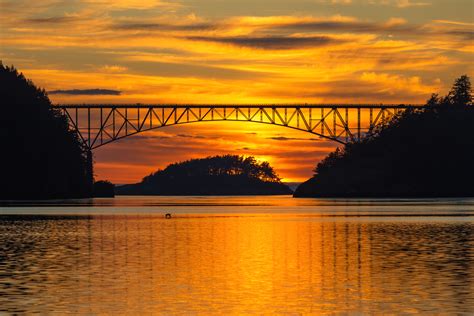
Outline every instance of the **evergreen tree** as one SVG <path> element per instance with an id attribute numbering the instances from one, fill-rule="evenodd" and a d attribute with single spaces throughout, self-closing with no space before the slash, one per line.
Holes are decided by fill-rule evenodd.
<path id="1" fill-rule="evenodd" d="M 54 109 L 44 89 L 37 88 L 33 82 L 27 79 L 13 67 L 4 66 L 0 61 L 0 93 L 2 108 L 0 114 L 0 142 L 3 148 L 1 155 L 2 174 L 0 178 L 0 199 L 38 199 L 84 197 L 90 196 L 92 187 L 92 157 L 80 140 L 75 132 L 69 129 L 68 120 L 59 110 Z"/>
<path id="2" fill-rule="evenodd" d="M 452 105 L 459 106 L 467 106 L 472 105 L 472 96 L 471 83 L 469 78 L 466 74 L 456 80 L 451 90 L 448 95 L 449 100 Z"/>

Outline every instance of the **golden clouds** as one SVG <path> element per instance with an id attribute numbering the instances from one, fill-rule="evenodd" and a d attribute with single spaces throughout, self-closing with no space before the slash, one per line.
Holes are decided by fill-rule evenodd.
<path id="1" fill-rule="evenodd" d="M 372 22 L 341 15 L 326 17 L 296 16 L 249 16 L 233 17 L 223 20 L 210 20 L 187 14 L 174 23 L 167 15 L 139 21 L 130 17 L 117 19 L 108 18 L 96 25 L 94 36 L 86 36 L 73 28 L 69 34 L 57 33 L 32 37 L 26 31 L 3 39 L 9 46 L 26 49 L 59 50 L 73 49 L 91 55 L 90 64 L 84 64 L 86 70 L 62 71 L 58 65 L 48 68 L 56 72 L 37 77 L 48 89 L 75 88 L 70 86 L 57 87 L 57 83 L 79 85 L 83 88 L 99 87 L 124 91 L 116 102 L 136 102 L 211 103 L 279 102 L 344 102 L 345 98 L 362 102 L 421 102 L 428 97 L 434 87 L 433 83 L 442 77 L 432 73 L 465 63 L 467 57 L 457 56 L 449 52 L 469 50 L 469 41 L 465 44 L 457 38 L 469 35 L 470 25 L 435 21 L 428 25 L 412 25 L 402 18 L 391 18 L 383 22 Z M 380 80 L 373 83 L 378 89 L 369 91 L 365 74 L 376 74 Z M 56 102 L 77 102 L 77 97 L 54 96 Z M 91 102 L 104 102 L 110 98 L 101 96 L 87 99 Z M 351 97 L 346 88 L 349 82 L 355 94 Z M 68 20 L 58 19 L 48 21 L 61 24 Z M 52 88 L 47 78 L 56 77 Z M 422 74 L 428 67 L 431 75 Z M 386 78 L 395 78 L 396 85 Z M 409 71 L 419 73 L 415 75 L 405 73 Z M 364 91 L 370 92 L 362 99 Z M 439 24 L 449 25 L 440 29 Z M 444 88 L 438 83 L 435 88 Z M 65 76 L 62 80 L 59 73 Z"/>

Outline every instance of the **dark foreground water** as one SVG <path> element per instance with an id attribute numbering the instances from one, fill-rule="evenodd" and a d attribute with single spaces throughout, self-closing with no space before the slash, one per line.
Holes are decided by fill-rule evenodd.
<path id="1" fill-rule="evenodd" d="M 338 314 L 342 313 L 399 314 L 474 314 L 474 199 L 430 200 L 296 200 L 289 197 L 128 197 L 110 199 L 0 204 L 0 313 L 149 314 Z M 163 218 L 168 211 L 174 215 L 172 219 Z"/>

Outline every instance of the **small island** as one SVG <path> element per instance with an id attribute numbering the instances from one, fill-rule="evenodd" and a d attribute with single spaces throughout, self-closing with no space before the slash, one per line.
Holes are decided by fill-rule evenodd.
<path id="1" fill-rule="evenodd" d="M 115 194 L 120 195 L 241 195 L 287 195 L 293 193 L 291 189 L 283 183 L 268 162 L 259 162 L 253 157 L 247 157 L 235 155 L 224 155 L 190 160 L 172 164 L 144 178 L 140 183 L 115 187 Z"/>
<path id="2" fill-rule="evenodd" d="M 468 76 L 461 76 L 455 83 L 448 95 L 442 98 L 434 94 L 424 107 L 419 109 L 406 111 L 396 115 L 389 121 L 384 122 L 368 133 L 362 141 L 350 143 L 331 153 L 316 166 L 314 176 L 299 186 L 294 193 L 294 197 L 381 197 L 426 198 L 449 197 L 474 197 L 474 108 L 472 104 L 471 85 Z"/>
<path id="3" fill-rule="evenodd" d="M 104 180 L 100 180 L 93 183 L 93 197 L 110 198 L 116 197 L 115 196 L 115 186 L 109 181 Z"/>

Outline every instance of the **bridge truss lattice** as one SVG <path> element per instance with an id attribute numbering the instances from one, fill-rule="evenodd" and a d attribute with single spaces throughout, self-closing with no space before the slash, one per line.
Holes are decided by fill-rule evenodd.
<path id="1" fill-rule="evenodd" d="M 307 132 L 343 144 L 352 141 L 358 141 L 378 124 L 389 119 L 401 111 L 417 107 L 417 105 L 284 105 L 146 105 L 139 104 L 134 105 L 89 104 L 89 105 L 56 105 L 68 117 L 71 128 L 76 131 L 88 149 L 92 150 L 117 140 L 143 132 L 163 127 L 197 122 L 226 121 L 249 122 L 281 126 Z"/>

